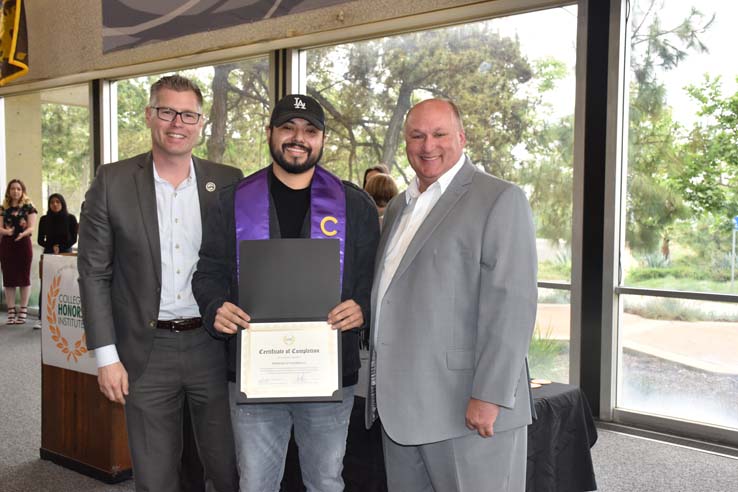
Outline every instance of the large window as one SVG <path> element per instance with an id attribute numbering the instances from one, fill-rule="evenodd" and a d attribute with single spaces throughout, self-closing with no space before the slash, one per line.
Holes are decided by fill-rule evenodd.
<path id="1" fill-rule="evenodd" d="M 630 58 L 627 164 L 623 168 L 625 214 L 621 227 L 620 277 L 618 284 L 620 315 L 617 407 L 629 410 L 738 429 L 738 367 L 735 362 L 738 351 L 738 290 L 733 279 L 735 260 L 733 241 L 738 213 L 738 135 L 735 130 L 738 113 L 733 47 L 735 11 L 731 4 L 717 0 L 695 2 L 684 0 L 632 0 L 628 43 Z"/>
<path id="2" fill-rule="evenodd" d="M 620 327 L 622 376 L 618 403 L 621 408 L 738 429 L 738 402 L 735 395 L 738 390 L 738 359 L 735 354 L 738 349 L 738 311 L 735 304 L 661 297 L 623 295 L 624 312 Z"/>
<path id="3" fill-rule="evenodd" d="M 239 167 L 247 174 L 263 167 L 270 162 L 265 130 L 271 110 L 268 81 L 268 58 L 262 57 L 239 62 L 179 71 L 178 73 L 196 81 L 203 94 L 204 100 L 203 114 L 206 119 L 201 141 L 194 151 L 196 156 Z M 117 159 L 123 159 L 150 150 L 150 134 L 145 124 L 144 109 L 148 102 L 150 86 L 164 74 L 148 76 L 118 81 L 115 85 L 117 100 Z"/>
<path id="4" fill-rule="evenodd" d="M 42 215 L 47 212 L 48 197 L 55 192 L 65 197 L 69 212 L 78 217 L 91 174 L 89 91 L 88 84 L 79 85 L 33 92 L 3 98 L 1 106 L 4 110 L 2 114 L 4 133 L 4 152 L 1 158 L 6 179 L 2 182 L 4 194 L 7 181 L 17 178 L 24 182 L 29 196 L 38 212 L 36 228 Z M 31 263 L 31 296 L 29 305 L 37 307 L 39 287 L 38 259 L 43 251 L 37 244 L 37 230 L 33 235 L 34 257 Z"/>
<path id="5" fill-rule="evenodd" d="M 571 262 L 573 138 L 577 12 L 575 5 L 549 10 L 323 48 L 307 50 L 307 93 L 317 98 L 327 110 L 327 143 L 323 161 L 330 170 L 361 185 L 364 169 L 384 162 L 402 190 L 414 175 L 404 155 L 404 144 L 401 129 L 406 111 L 415 103 L 429 97 L 449 97 L 457 103 L 462 113 L 467 139 L 466 152 L 473 162 L 489 173 L 521 185 L 526 192 L 533 207 L 537 229 L 539 260 L 539 280 L 546 281 L 540 293 L 539 315 L 530 355 L 534 376 L 568 382 L 569 363 Z"/>
<path id="6" fill-rule="evenodd" d="M 88 84 L 41 92 L 41 116 L 42 192 L 41 202 L 38 206 L 40 213 L 46 212 L 48 195 L 59 192 L 65 199 L 69 212 L 78 217 L 87 187 L 91 179 L 90 118 Z"/>

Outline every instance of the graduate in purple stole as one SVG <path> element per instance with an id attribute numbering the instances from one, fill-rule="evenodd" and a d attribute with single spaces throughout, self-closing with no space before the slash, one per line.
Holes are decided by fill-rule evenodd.
<path id="1" fill-rule="evenodd" d="M 325 138 L 324 112 L 319 103 L 307 95 L 287 95 L 276 104 L 266 131 L 273 161 L 271 165 L 222 190 L 218 198 L 219 203 L 203 227 L 203 239 L 197 271 L 193 278 L 193 291 L 200 307 L 204 326 L 214 337 L 227 340 L 232 417 L 242 492 L 279 491 L 291 430 L 294 426 L 303 481 L 308 491 L 324 492 L 343 491 L 344 484 L 341 476 L 349 422 L 359 370 L 359 329 L 368 325 L 374 261 L 379 235 L 378 216 L 370 197 L 357 186 L 341 180 L 320 166 Z M 236 404 L 236 334 L 239 328 L 249 329 L 250 315 L 238 306 L 238 243 L 242 240 L 288 238 L 338 239 L 340 247 L 341 301 L 326 316 L 333 329 L 341 330 L 343 400 L 338 402 L 261 403 Z"/>

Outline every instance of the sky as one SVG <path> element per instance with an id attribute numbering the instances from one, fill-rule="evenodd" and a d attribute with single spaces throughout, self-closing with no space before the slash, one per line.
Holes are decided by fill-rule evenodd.
<path id="1" fill-rule="evenodd" d="M 738 88 L 736 81 L 738 62 L 735 53 L 738 46 L 738 30 L 735 25 L 738 20 L 738 2 L 723 0 L 658 0 L 661 4 L 658 11 L 664 27 L 675 27 L 688 15 L 692 6 L 698 8 L 708 20 L 713 13 L 717 16 L 710 28 L 701 38 L 710 52 L 700 54 L 693 52 L 673 70 L 661 73 L 660 77 L 667 89 L 667 100 L 673 109 L 675 119 L 685 125 L 690 125 L 696 118 L 697 105 L 689 96 L 683 88 L 691 84 L 700 84 L 705 73 L 721 76 L 724 95 L 735 93 Z M 570 69 L 570 77 L 560 82 L 559 89 L 548 97 L 557 114 L 571 114 L 574 102 L 574 72 L 576 48 L 577 6 L 569 6 L 518 15 L 493 21 L 503 35 L 518 35 L 525 54 L 532 60 L 550 56 L 566 63 Z M 649 0 L 633 0 L 642 3 Z"/>
<path id="2" fill-rule="evenodd" d="M 546 96 L 545 101 L 552 105 L 554 115 L 559 117 L 573 114 L 575 97 L 576 32 L 577 28 L 577 6 L 567 6 L 542 11 L 516 15 L 491 21 L 493 26 L 498 29 L 501 35 L 512 36 L 518 35 L 523 53 L 532 61 L 547 58 L 553 58 L 565 63 L 569 70 L 569 74 L 567 78 L 559 82 L 558 87 Z M 549 34 L 544 37 L 543 33 Z"/>
<path id="3" fill-rule="evenodd" d="M 691 6 L 696 6 L 708 19 L 714 13 L 716 17 L 714 23 L 701 39 L 708 46 L 709 54 L 691 54 L 675 69 L 662 75 L 668 90 L 667 99 L 674 110 L 675 120 L 682 122 L 693 121 L 697 105 L 682 88 L 690 84 L 700 84 L 705 73 L 721 76 L 723 87 L 723 95 L 733 94 L 736 90 L 736 78 L 738 66 L 736 51 L 738 47 L 738 31 L 735 26 L 738 19 L 738 5 L 735 1 L 721 0 L 666 0 L 666 9 L 662 10 L 663 25 L 675 26 L 688 15 Z"/>

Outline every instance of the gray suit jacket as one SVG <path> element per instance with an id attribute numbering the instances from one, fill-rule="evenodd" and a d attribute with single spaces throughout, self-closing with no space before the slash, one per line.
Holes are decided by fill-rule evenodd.
<path id="1" fill-rule="evenodd" d="M 525 360 L 534 327 L 537 299 L 535 234 L 530 207 L 522 190 L 516 186 L 479 171 L 467 160 L 413 238 L 387 290 L 377 318 L 377 279 L 372 293 L 372 363 L 376 363 L 375 389 L 370 378 L 366 412 L 367 428 L 375 421 L 377 409 L 386 432 L 396 442 L 406 445 L 419 445 L 462 436 L 470 433 L 465 424 L 466 407 L 471 397 L 502 406 L 494 428 L 498 432 L 530 424 L 531 405 Z M 375 279 L 379 278 L 386 249 L 406 205 L 404 192 L 389 203 L 378 250 Z"/>
<path id="2" fill-rule="evenodd" d="M 81 300 L 85 321 L 86 342 L 89 350 L 115 343 L 121 361 L 128 372 L 130 381 L 136 381 L 146 366 L 153 342 L 155 326 L 159 310 L 161 286 L 161 259 L 152 156 L 150 152 L 123 161 L 101 166 L 86 196 L 80 220 L 78 265 Z M 243 175 L 239 169 L 193 157 L 202 219 L 204 224 L 207 210 L 216 200 L 217 190 L 239 179 Z"/>

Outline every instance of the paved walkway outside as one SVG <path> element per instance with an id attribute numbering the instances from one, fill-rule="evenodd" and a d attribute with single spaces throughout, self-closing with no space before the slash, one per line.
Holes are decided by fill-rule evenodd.
<path id="1" fill-rule="evenodd" d="M 646 318 L 624 312 L 621 337 L 623 347 L 703 370 L 723 374 L 738 374 L 738 322 L 725 322 L 703 321 L 697 322 L 656 320 Z M 570 335 L 570 304 L 538 304 L 537 323 L 543 337 L 569 341 Z M 26 326 L 31 327 L 36 320 L 36 315 L 30 315 Z M 6 314 L 2 312 L 0 320 L 4 325 Z"/>
<path id="2" fill-rule="evenodd" d="M 654 320 L 627 313 L 623 314 L 621 338 L 623 347 L 707 371 L 726 374 L 738 374 L 738 323 L 705 321 L 697 322 Z M 565 340 L 570 338 L 570 306 L 562 304 L 539 304 L 537 323 L 544 337 Z"/>

